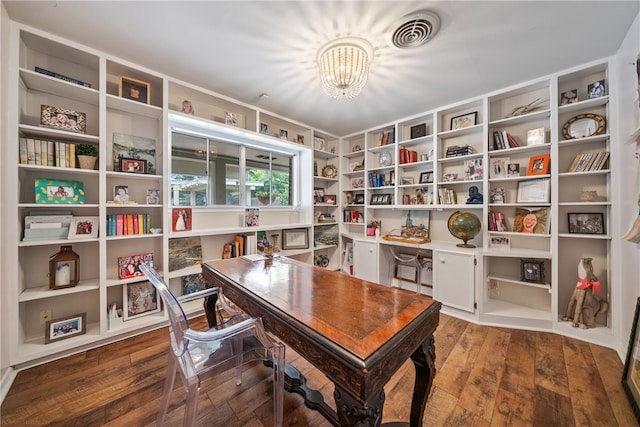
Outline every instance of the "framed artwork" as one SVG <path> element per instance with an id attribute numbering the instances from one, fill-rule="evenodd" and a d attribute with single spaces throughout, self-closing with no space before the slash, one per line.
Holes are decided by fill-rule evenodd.
<path id="1" fill-rule="evenodd" d="M 510 158 L 506 157 L 492 157 L 490 160 L 490 178 L 503 178 L 507 177 L 507 165 L 509 164 Z"/>
<path id="2" fill-rule="evenodd" d="M 412 177 L 404 177 L 402 178 L 401 179 L 401 185 L 410 185 L 414 184 L 414 178 Z"/>
<path id="3" fill-rule="evenodd" d="M 500 236 L 491 236 L 490 239 L 489 243 L 489 247 L 492 249 L 501 250 L 509 250 L 510 248 L 510 237 Z"/>
<path id="4" fill-rule="evenodd" d="M 112 150 L 114 171 L 121 171 L 120 167 L 119 158 L 122 157 L 129 159 L 141 159 L 147 161 L 146 170 L 146 174 L 155 174 L 156 170 L 156 143 L 154 139 L 131 135 L 117 133 L 113 133 Z"/>
<path id="5" fill-rule="evenodd" d="M 324 203 L 334 205 L 336 204 L 336 195 L 324 195 L 323 200 Z"/>
<path id="6" fill-rule="evenodd" d="M 544 127 L 533 129 L 527 131 L 527 146 L 539 145 L 544 144 L 546 140 L 546 132 Z"/>
<path id="7" fill-rule="evenodd" d="M 127 185 L 115 185 L 114 188 L 114 196 L 113 200 L 116 204 L 117 203 L 125 204 L 129 202 L 128 187 Z"/>
<path id="8" fill-rule="evenodd" d="M 506 199 L 506 195 L 504 187 L 494 187 L 496 188 L 491 188 L 490 193 L 490 203 L 499 204 L 504 204 Z"/>
<path id="9" fill-rule="evenodd" d="M 147 166 L 147 161 L 142 159 L 135 159 L 131 158 L 119 157 L 119 167 L 120 171 L 125 172 L 133 173 L 146 174 Z"/>
<path id="10" fill-rule="evenodd" d="M 207 289 L 207 283 L 200 272 L 199 274 L 194 274 L 182 276 L 183 295 L 187 295 Z"/>
<path id="11" fill-rule="evenodd" d="M 181 103 L 181 112 L 185 114 L 192 115 L 196 114 L 192 104 L 190 100 L 184 99 Z"/>
<path id="12" fill-rule="evenodd" d="M 353 189 L 360 188 L 364 188 L 364 178 L 360 177 L 356 177 L 358 178 L 352 178 L 351 181 L 351 188 Z"/>
<path id="13" fill-rule="evenodd" d="M 515 177 L 520 176 L 520 164 L 518 163 L 509 163 L 507 166 L 507 176 L 510 177 Z"/>
<path id="14" fill-rule="evenodd" d="M 561 93 L 560 105 L 566 105 L 577 102 L 578 100 L 578 96 L 577 89 L 574 89 Z"/>
<path id="15" fill-rule="evenodd" d="M 173 238 L 168 240 L 169 266 L 169 270 L 170 272 L 201 264 L 203 258 L 202 253 L 202 248 L 200 236 Z"/>
<path id="16" fill-rule="evenodd" d="M 477 112 L 470 113 L 450 118 L 452 119 L 450 124 L 451 130 L 461 129 L 469 127 L 476 125 L 477 117 Z"/>
<path id="17" fill-rule="evenodd" d="M 230 112 L 226 112 L 225 115 L 225 124 L 232 126 L 237 126 L 237 117 L 235 113 Z"/>
<path id="18" fill-rule="evenodd" d="M 120 76 L 119 81 L 119 90 L 118 95 L 123 98 L 147 104 L 150 104 L 150 84 L 146 82 L 128 77 L 124 76 Z"/>
<path id="19" fill-rule="evenodd" d="M 314 137 L 314 146 L 313 148 L 317 150 L 324 151 L 326 142 L 325 139 L 317 137 Z"/>
<path id="20" fill-rule="evenodd" d="M 123 318 L 124 321 L 160 312 L 160 306 L 156 288 L 147 280 L 142 282 L 128 283 L 123 285 L 123 299 L 124 303 Z"/>
<path id="21" fill-rule="evenodd" d="M 394 277 L 397 279 L 410 282 L 417 283 L 418 281 L 418 274 L 417 267 L 415 266 L 396 263 L 394 271 Z M 400 254 L 409 257 L 413 257 L 413 255 L 409 254 Z"/>
<path id="22" fill-rule="evenodd" d="M 300 134 L 297 134 L 297 137 L 296 142 L 300 144 L 304 145 L 304 135 Z"/>
<path id="23" fill-rule="evenodd" d="M 522 181 L 518 182 L 517 199 L 517 203 L 548 203 L 550 200 L 550 179 L 536 179 L 532 180 Z"/>
<path id="24" fill-rule="evenodd" d="M 40 125 L 44 126 L 79 133 L 85 133 L 86 129 L 86 114 L 72 110 L 45 105 L 41 105 Z"/>
<path id="25" fill-rule="evenodd" d="M 307 228 L 299 228 L 297 229 L 288 229 L 282 230 L 282 237 L 283 241 L 282 245 L 282 249 L 286 250 L 293 249 L 308 249 L 309 245 L 308 230 Z"/>
<path id="26" fill-rule="evenodd" d="M 528 166 L 527 175 L 544 175 L 549 173 L 550 159 L 550 153 L 530 157 Z"/>
<path id="27" fill-rule="evenodd" d="M 356 194 L 354 200 L 354 204 L 364 204 L 364 194 Z"/>
<path id="28" fill-rule="evenodd" d="M 99 216 L 84 216 L 82 217 L 73 217 L 70 223 L 69 230 L 68 239 L 98 238 Z"/>
<path id="29" fill-rule="evenodd" d="M 288 140 L 288 131 L 283 129 L 281 129 L 280 132 L 280 139 L 287 140 Z"/>
<path id="30" fill-rule="evenodd" d="M 46 322 L 45 340 L 45 344 L 47 344 L 55 342 L 75 336 L 85 334 L 86 332 L 86 313 L 81 313 L 61 318 L 50 320 Z"/>
<path id="31" fill-rule="evenodd" d="M 533 210 L 521 208 L 516 208 L 516 209 L 513 221 L 513 231 L 515 232 L 537 234 L 549 234 L 550 225 L 549 216 L 550 209 L 550 207 Z"/>
<path id="32" fill-rule="evenodd" d="M 259 209 L 257 208 L 245 208 L 245 225 L 248 227 L 255 227 L 259 225 Z"/>
<path id="33" fill-rule="evenodd" d="M 604 215 L 601 213 L 568 213 L 568 229 L 569 233 L 586 234 L 604 234 Z"/>
<path id="34" fill-rule="evenodd" d="M 588 84 L 587 89 L 588 97 L 589 99 L 598 98 L 604 96 L 606 92 L 605 87 L 605 81 L 604 79 L 602 80 L 596 81 L 592 83 Z"/>
<path id="35" fill-rule="evenodd" d="M 192 208 L 172 208 L 172 232 L 188 231 L 192 229 Z"/>
<path id="36" fill-rule="evenodd" d="M 40 204 L 84 204 L 85 200 L 85 195 L 83 183 L 79 181 L 69 181 L 37 178 L 34 180 L 35 192 L 35 203 Z"/>
<path id="37" fill-rule="evenodd" d="M 520 259 L 521 269 L 521 281 L 526 282 L 543 284 L 545 280 L 544 269 L 544 260 L 540 259 L 534 259 L 529 258 L 525 259 Z"/>
<path id="38" fill-rule="evenodd" d="M 268 124 L 264 123 L 260 123 L 260 133 L 268 135 L 269 133 L 269 128 Z"/>
<path id="39" fill-rule="evenodd" d="M 426 136 L 427 132 L 427 127 L 425 122 L 421 124 L 410 127 L 410 139 L 413 139 L 421 137 Z"/>
<path id="40" fill-rule="evenodd" d="M 146 193 L 146 204 L 151 205 L 157 205 L 161 203 L 161 194 L 159 189 L 148 189 Z"/>
<path id="41" fill-rule="evenodd" d="M 420 180 L 419 183 L 422 184 L 433 183 L 433 171 L 428 171 L 424 172 L 421 172 L 420 176 Z M 411 183 L 413 183 L 413 178 L 411 178 Z"/>
<path id="42" fill-rule="evenodd" d="M 320 203 L 324 202 L 324 196 L 325 196 L 324 192 L 324 188 L 320 187 L 314 187 L 314 200 L 316 203 Z"/>
<path id="43" fill-rule="evenodd" d="M 118 257 L 118 275 L 119 279 L 126 279 L 145 275 L 138 269 L 141 264 L 145 264 L 151 267 L 154 266 L 152 253 L 146 253 L 130 256 Z"/>
<path id="44" fill-rule="evenodd" d="M 640 296 L 636 302 L 635 312 L 624 366 L 622 378 L 622 382 L 623 388 L 629 400 L 638 421 L 640 421 L 640 405 L 639 407 L 640 398 L 640 329 L 638 325 L 640 317 Z"/>

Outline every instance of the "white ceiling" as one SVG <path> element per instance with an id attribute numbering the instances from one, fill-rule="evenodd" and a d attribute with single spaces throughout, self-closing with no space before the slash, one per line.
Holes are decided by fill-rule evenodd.
<path id="1" fill-rule="evenodd" d="M 339 136 L 357 132 L 614 54 L 640 9 L 640 1 L 236 1 L 2 1 L 12 19 L 94 48 L 178 79 L 203 87 Z M 346 35 L 361 36 L 370 41 L 375 49 L 369 80 L 361 95 L 352 100 L 333 100 L 322 92 L 315 64 L 317 49 L 330 39 Z M 438 13 L 441 21 L 440 31 L 432 41 L 414 50 L 400 50 L 388 44 L 386 36 L 391 25 L 406 14 L 425 9 Z M 267 99 L 258 98 L 262 92 L 269 94 Z"/>

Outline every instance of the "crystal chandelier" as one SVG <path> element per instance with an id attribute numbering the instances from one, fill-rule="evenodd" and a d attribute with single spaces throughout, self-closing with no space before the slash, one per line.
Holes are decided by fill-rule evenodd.
<path id="1" fill-rule="evenodd" d="M 366 83 L 368 76 L 369 64 L 373 56 L 373 49 L 370 43 L 363 39 L 354 37 L 345 37 L 326 43 L 319 51 L 317 60 L 324 92 L 332 98 L 341 99 L 348 99 L 359 95 Z"/>

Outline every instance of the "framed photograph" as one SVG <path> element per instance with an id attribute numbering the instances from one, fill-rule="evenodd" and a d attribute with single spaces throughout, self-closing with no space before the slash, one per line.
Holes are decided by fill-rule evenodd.
<path id="1" fill-rule="evenodd" d="M 125 204 L 129 202 L 128 186 L 126 185 L 115 185 L 114 188 L 114 196 L 113 201 L 116 203 Z"/>
<path id="2" fill-rule="evenodd" d="M 404 177 L 402 178 L 401 179 L 401 185 L 410 185 L 414 184 L 414 178 L 412 177 Z"/>
<path id="3" fill-rule="evenodd" d="M 264 123 L 260 123 L 260 133 L 268 135 L 269 133 L 269 128 L 268 124 Z"/>
<path id="4" fill-rule="evenodd" d="M 83 216 L 81 217 L 73 217 L 70 223 L 69 230 L 68 239 L 98 238 L 99 216 Z"/>
<path id="5" fill-rule="evenodd" d="M 364 188 L 364 178 L 360 177 L 356 177 L 358 178 L 352 178 L 351 181 L 351 188 L 354 189 L 360 188 Z"/>
<path id="6" fill-rule="evenodd" d="M 522 181 L 518 182 L 517 199 L 517 203 L 548 203 L 550 200 L 550 179 L 536 179 L 532 180 Z"/>
<path id="7" fill-rule="evenodd" d="M 483 168 L 482 159 L 469 159 L 464 161 L 464 171 L 465 177 L 464 179 L 468 181 L 471 180 L 471 181 L 482 180 L 483 176 Z"/>
<path id="8" fill-rule="evenodd" d="M 490 160 L 490 178 L 503 178 L 507 177 L 507 165 L 509 164 L 510 158 L 506 157 L 491 157 Z"/>
<path id="9" fill-rule="evenodd" d="M 578 100 L 578 96 L 577 89 L 573 89 L 565 92 L 562 92 L 560 100 L 560 105 L 566 105 L 577 102 Z"/>
<path id="10" fill-rule="evenodd" d="M 364 204 L 364 194 L 356 194 L 354 200 L 354 204 Z"/>
<path id="11" fill-rule="evenodd" d="M 490 239 L 489 243 L 489 247 L 492 249 L 499 250 L 509 250 L 510 248 L 510 237 L 500 236 L 491 236 Z"/>
<path id="12" fill-rule="evenodd" d="M 417 283 L 418 281 L 418 274 L 417 267 L 411 265 L 407 265 L 396 263 L 394 273 L 394 277 L 397 279 L 410 282 Z M 413 257 L 413 255 L 409 254 L 400 254 L 409 257 Z"/>
<path id="13" fill-rule="evenodd" d="M 324 151 L 326 142 L 325 139 L 317 137 L 314 137 L 314 146 L 313 148 L 317 150 Z"/>
<path id="14" fill-rule="evenodd" d="M 288 140 L 288 131 L 283 129 L 281 129 L 280 132 L 280 139 L 287 140 Z"/>
<path id="15" fill-rule="evenodd" d="M 458 178 L 458 174 L 456 173 L 445 173 L 447 174 L 443 174 L 442 180 L 444 181 L 442 182 L 453 182 L 457 180 Z"/>
<path id="16" fill-rule="evenodd" d="M 46 322 L 45 340 L 45 344 L 47 344 L 55 342 L 75 336 L 85 334 L 86 332 L 86 313 L 81 313 L 61 318 L 50 320 Z"/>
<path id="17" fill-rule="evenodd" d="M 592 83 L 588 84 L 587 89 L 588 97 L 589 99 L 598 98 L 604 96 L 606 92 L 605 87 L 605 81 L 604 79 L 602 80 L 596 81 Z"/>
<path id="18" fill-rule="evenodd" d="M 133 173 L 146 174 L 147 168 L 147 161 L 142 159 L 127 158 L 123 157 L 119 157 L 119 167 L 120 171 L 124 172 Z"/>
<path id="19" fill-rule="evenodd" d="M 159 189 L 148 189 L 146 193 L 146 204 L 151 205 L 157 205 L 161 203 L 161 194 Z"/>
<path id="20" fill-rule="evenodd" d="M 525 259 L 520 259 L 521 269 L 521 281 L 526 282 L 543 284 L 545 280 L 544 269 L 544 260 L 540 259 L 534 259 L 529 258 Z"/>
<path id="21" fill-rule="evenodd" d="M 426 136 L 427 132 L 427 127 L 425 122 L 421 124 L 410 127 L 410 139 L 413 139 L 421 137 Z"/>
<path id="22" fill-rule="evenodd" d="M 185 114 L 192 115 L 196 114 L 192 104 L 190 100 L 184 99 L 183 99 L 181 103 L 181 112 Z"/>
<path id="23" fill-rule="evenodd" d="M 41 105 L 41 110 L 40 125 L 72 132 L 85 133 L 86 129 L 86 114 L 72 110 L 54 107 L 53 106 Z"/>
<path id="24" fill-rule="evenodd" d="M 225 115 L 225 124 L 232 126 L 237 126 L 237 117 L 235 113 L 230 112 L 226 112 Z"/>
<path id="25" fill-rule="evenodd" d="M 296 142 L 300 144 L 304 145 L 304 135 L 300 134 L 297 134 L 297 137 Z"/>
<path id="26" fill-rule="evenodd" d="M 170 272 L 201 264 L 203 259 L 202 252 L 201 236 L 191 236 L 189 237 L 172 238 L 168 240 L 169 268 Z"/>
<path id="27" fill-rule="evenodd" d="M 34 180 L 35 192 L 35 203 L 40 204 L 84 204 L 85 200 L 85 195 L 83 183 L 79 181 L 69 181 L 37 178 Z"/>
<path id="28" fill-rule="evenodd" d="M 640 333 L 640 329 L 638 325 L 640 318 L 640 296 L 636 302 L 636 306 L 633 321 L 622 377 L 622 382 L 623 388 L 630 402 L 636 417 L 640 421 Z"/>
<path id="29" fill-rule="evenodd" d="M 192 229 L 192 208 L 172 208 L 172 232 L 188 231 Z"/>
<path id="30" fill-rule="evenodd" d="M 282 230 L 282 249 L 286 250 L 293 249 L 308 249 L 309 247 L 308 228 L 299 228 L 297 229 L 288 229 Z"/>
<path id="31" fill-rule="evenodd" d="M 504 204 L 506 201 L 506 195 L 504 187 L 496 187 L 490 189 L 490 203 L 497 204 Z"/>
<path id="32" fill-rule="evenodd" d="M 323 200 L 324 203 L 329 204 L 335 205 L 336 203 L 336 195 L 324 195 Z"/>
<path id="33" fill-rule="evenodd" d="M 142 282 L 128 283 L 123 285 L 123 300 L 124 304 L 123 317 L 124 321 L 160 312 L 159 297 L 155 288 L 148 280 Z"/>
<path id="34" fill-rule="evenodd" d="M 245 208 L 245 225 L 248 227 L 255 227 L 259 225 L 259 209 L 257 208 Z"/>
<path id="35" fill-rule="evenodd" d="M 604 215 L 601 213 L 568 213 L 568 229 L 569 233 L 584 234 L 604 234 Z"/>
<path id="36" fill-rule="evenodd" d="M 433 171 L 428 171 L 424 172 L 420 172 L 420 179 L 419 184 L 424 184 L 433 183 Z M 413 181 L 412 177 L 411 180 Z"/>
<path id="37" fill-rule="evenodd" d="M 509 163 L 507 166 L 507 177 L 515 177 L 520 176 L 520 164 L 518 163 Z"/>
<path id="38" fill-rule="evenodd" d="M 152 253 L 144 253 L 146 254 L 141 254 L 129 256 L 118 257 L 118 275 L 119 279 L 126 279 L 145 275 L 138 269 L 141 264 L 145 264 L 151 267 L 154 266 Z"/>
<path id="39" fill-rule="evenodd" d="M 118 95 L 123 98 L 147 104 L 150 104 L 150 84 L 146 82 L 124 76 L 120 76 L 119 81 L 119 90 Z"/>
<path id="40" fill-rule="evenodd" d="M 199 274 L 194 274 L 182 276 L 183 295 L 188 295 L 197 292 L 205 290 L 207 287 L 207 283 L 200 272 Z"/>
<path id="41" fill-rule="evenodd" d="M 155 174 L 156 170 L 156 142 L 154 139 L 125 134 L 113 133 L 112 151 L 113 159 L 113 171 L 121 171 L 120 167 L 119 158 L 122 157 L 130 159 L 141 159 L 147 161 L 146 169 L 146 173 L 151 174 Z"/>
<path id="42" fill-rule="evenodd" d="M 528 176 L 537 175 L 543 175 L 549 173 L 550 159 L 550 153 L 530 157 L 529 162 L 527 173 Z"/>
<path id="43" fill-rule="evenodd" d="M 450 124 L 451 130 L 461 129 L 469 127 L 476 125 L 477 117 L 477 112 L 470 113 L 450 118 L 452 119 Z"/>

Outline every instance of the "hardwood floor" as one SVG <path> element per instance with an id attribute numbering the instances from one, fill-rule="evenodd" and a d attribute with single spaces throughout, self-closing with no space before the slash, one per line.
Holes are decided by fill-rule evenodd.
<path id="1" fill-rule="evenodd" d="M 436 333 L 436 376 L 425 414 L 425 426 L 639 426 L 621 385 L 622 363 L 613 350 L 549 333 L 480 326 L 441 314 L 440 325 Z M 20 372 L 0 408 L 1 426 L 154 426 L 165 375 L 169 332 L 164 328 L 149 333 Z M 256 427 L 272 425 L 272 412 L 270 370 L 260 365 L 249 368 L 240 387 L 235 385 L 232 373 L 222 374 L 220 381 L 203 383 L 198 426 Z M 384 409 L 384 422 L 408 419 L 409 401 L 413 384 L 413 365 L 408 361 L 385 387 L 387 397 Z M 329 427 L 329 423 L 316 412 L 305 407 L 300 396 L 285 393 L 285 426 Z M 288 348 L 286 359 L 300 369 L 311 385 L 320 390 L 331 403 L 333 387 L 316 369 Z M 179 379 L 176 383 L 167 426 L 181 426 L 184 392 Z M 206 328 L 205 318 L 192 319 L 192 327 Z"/>

